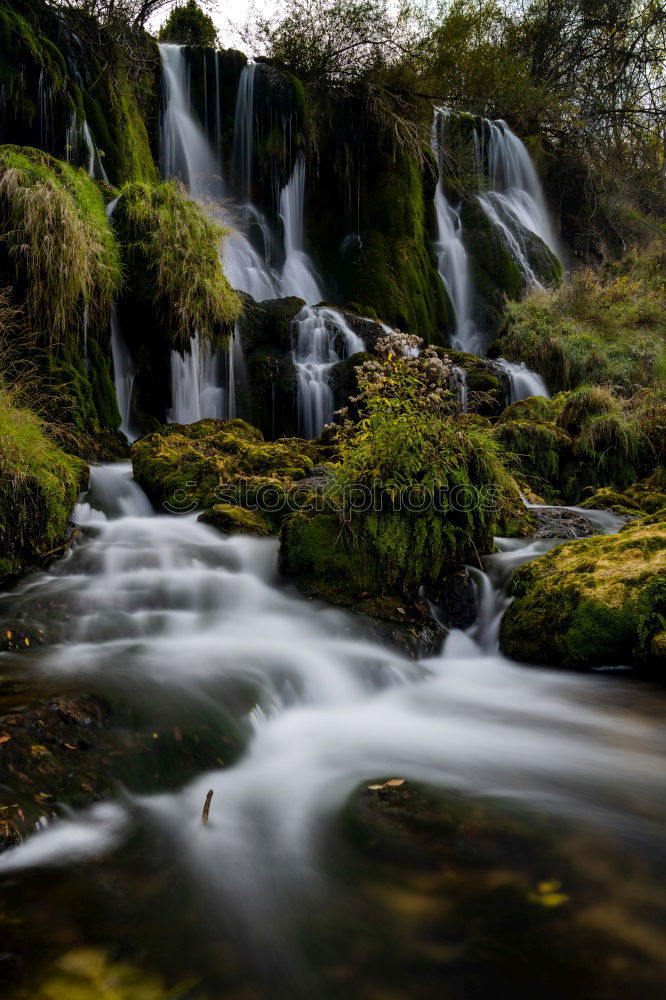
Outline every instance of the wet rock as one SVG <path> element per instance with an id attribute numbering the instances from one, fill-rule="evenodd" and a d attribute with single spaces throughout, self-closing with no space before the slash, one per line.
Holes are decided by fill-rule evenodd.
<path id="1" fill-rule="evenodd" d="M 595 528 L 591 522 L 578 512 L 563 507 L 553 506 L 554 507 L 532 508 L 532 512 L 538 522 L 538 527 L 534 534 L 534 538 L 551 539 L 555 538 L 562 539 L 570 539 L 591 537 L 597 533 Z"/>

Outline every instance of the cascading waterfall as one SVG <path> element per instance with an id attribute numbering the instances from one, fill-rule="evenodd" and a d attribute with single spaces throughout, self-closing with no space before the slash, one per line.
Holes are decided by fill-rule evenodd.
<path id="1" fill-rule="evenodd" d="M 252 204 L 252 192 L 255 124 L 254 115 L 254 95 L 257 64 L 250 62 L 243 68 L 238 84 L 235 110 L 232 155 L 234 172 L 243 200 Z"/>
<path id="2" fill-rule="evenodd" d="M 480 178 L 483 171 L 487 171 L 491 184 L 499 189 L 480 193 L 477 197 L 493 225 L 500 227 L 509 249 L 532 284 L 538 284 L 529 265 L 519 234 L 506 220 L 510 215 L 541 238 L 552 248 L 555 244 L 547 209 L 538 179 L 526 148 L 505 124 L 482 120 L 480 131 L 473 134 Z M 444 189 L 444 157 L 449 113 L 446 108 L 435 108 L 431 132 L 431 145 L 439 165 L 439 178 L 434 199 L 438 233 L 435 245 L 439 272 L 455 314 L 455 330 L 452 340 L 453 349 L 484 356 L 486 338 L 474 315 L 474 292 L 469 256 L 464 244 L 460 212 L 447 199 Z M 510 383 L 510 403 L 533 395 L 550 396 L 543 378 L 525 365 L 498 359 L 496 363 L 505 371 Z M 464 410 L 467 404 L 466 383 L 463 370 L 457 367 L 460 402 Z"/>
<path id="3" fill-rule="evenodd" d="M 313 305 L 323 300 L 324 296 L 320 279 L 309 256 L 304 249 L 304 221 L 306 169 L 304 156 L 300 154 L 296 160 L 290 180 L 283 188 L 280 195 L 280 217 L 282 222 L 284 235 L 285 259 L 281 276 L 281 291 L 284 296 L 296 296 L 304 299 L 307 305 Z"/>
<path id="4" fill-rule="evenodd" d="M 522 233 L 525 229 L 538 236 L 557 257 L 557 244 L 540 182 L 527 149 L 505 122 L 483 119 L 474 134 L 474 140 L 480 187 L 485 188 L 476 197 L 491 222 L 500 229 L 512 254 L 529 285 L 536 286 L 540 284 L 530 264 Z"/>
<path id="5" fill-rule="evenodd" d="M 117 309 L 114 303 L 111 310 L 110 321 L 110 340 L 116 397 L 121 419 L 120 430 L 131 444 L 138 436 L 132 416 L 132 395 L 135 377 L 135 371 L 131 356 L 120 331 Z"/>
<path id="6" fill-rule="evenodd" d="M 474 316 L 474 292 L 469 257 L 463 241 L 462 227 L 459 209 L 455 208 L 448 202 L 444 189 L 443 166 L 444 145 L 449 112 L 444 108 L 435 108 L 431 131 L 431 145 L 439 165 L 439 178 L 435 195 L 435 207 L 438 233 L 435 247 L 438 263 L 438 270 L 455 313 L 455 330 L 452 345 L 459 350 L 481 356 L 485 348 L 482 333 Z"/>
<path id="7" fill-rule="evenodd" d="M 108 177 L 102 162 L 99 151 L 94 141 L 88 122 L 85 119 L 82 128 L 82 134 L 88 153 L 88 162 L 87 167 L 89 176 L 93 179 L 100 180 L 108 183 Z"/>
<path id="8" fill-rule="evenodd" d="M 225 412 L 225 393 L 221 383 L 221 360 L 218 352 L 214 352 L 209 343 L 203 343 L 198 333 L 190 339 L 190 348 L 182 353 L 172 350 L 171 359 L 172 407 L 167 416 L 168 423 L 190 424 L 205 418 L 223 419 L 229 414 Z"/>
<path id="9" fill-rule="evenodd" d="M 218 160 L 209 144 L 202 128 L 194 118 L 190 100 L 190 74 L 183 46 L 170 44 L 160 44 L 164 93 L 160 125 L 160 158 L 161 172 L 164 179 L 179 178 L 186 184 L 193 198 L 203 199 L 221 196 L 221 180 Z"/>
<path id="10" fill-rule="evenodd" d="M 531 396 L 543 396 L 550 399 L 550 394 L 543 378 L 537 373 L 528 368 L 524 363 L 511 362 L 503 358 L 497 358 L 494 362 L 505 371 L 508 377 L 510 385 L 510 404 Z"/>
<path id="11" fill-rule="evenodd" d="M 332 420 L 334 412 L 334 397 L 330 382 L 330 370 L 334 364 L 364 349 L 363 341 L 351 328 L 342 314 L 328 307 L 305 307 L 293 322 L 293 355 L 298 377 L 298 399 L 299 431 L 306 438 L 315 438 L 325 425 Z"/>

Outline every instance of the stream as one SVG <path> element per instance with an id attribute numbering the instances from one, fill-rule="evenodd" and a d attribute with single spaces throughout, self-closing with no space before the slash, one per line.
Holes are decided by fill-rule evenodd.
<path id="1" fill-rule="evenodd" d="M 625 974 L 641 982 L 644 996 L 657 996 L 664 969 L 658 946 L 665 902 L 656 873 L 663 859 L 664 696 L 650 686 L 618 675 L 578 675 L 516 665 L 499 655 L 497 635 L 511 570 L 557 543 L 551 540 L 502 540 L 476 575 L 479 597 L 478 621 L 466 632 L 451 630 L 440 656 L 413 662 L 370 640 L 362 618 L 306 598 L 278 579 L 276 540 L 221 535 L 190 516 L 155 515 L 126 462 L 93 469 L 90 490 L 73 513 L 81 535 L 65 557 L 0 598 L 3 618 L 43 624 L 51 640 L 18 656 L 0 654 L 1 679 L 19 675 L 53 692 L 78 690 L 130 707 L 155 742 L 207 719 L 218 734 L 205 773 L 181 774 L 168 757 L 138 784 L 125 772 L 116 796 L 75 812 L 70 810 L 0 857 L 4 904 L 20 924 L 29 912 L 35 951 L 21 959 L 34 974 L 63 949 L 96 945 L 163 976 L 179 997 L 420 997 L 449 996 L 516 995 L 499 962 L 476 948 L 462 962 L 449 936 L 476 942 L 478 918 L 464 917 L 465 893 L 497 891 L 494 880 L 520 887 L 521 904 L 557 921 L 547 932 L 554 956 L 566 950 L 564 983 L 553 987 L 550 967 L 522 941 L 516 967 L 526 964 L 536 990 L 520 996 L 620 996 Z M 576 969 L 568 936 L 594 945 L 598 992 Z M 549 878 L 564 883 L 562 910 L 526 903 Z M 501 895 L 487 907 L 509 932 L 515 909 Z M 462 817 L 450 842 L 442 832 L 442 811 Z M 598 531 L 617 530 L 618 518 L 592 511 Z M 458 856 L 478 839 L 479 815 L 485 832 L 471 863 Z M 509 847 L 488 857 L 488 828 Z M 410 987 L 401 986 L 393 963 L 400 952 Z M 200 821 L 207 790 L 214 791 L 208 826 Z M 435 835 L 423 833 L 432 814 Z M 430 945 L 436 924 L 439 953 Z"/>

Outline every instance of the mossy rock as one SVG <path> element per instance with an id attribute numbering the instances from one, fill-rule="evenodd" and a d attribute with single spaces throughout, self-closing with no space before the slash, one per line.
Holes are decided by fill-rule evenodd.
<path id="1" fill-rule="evenodd" d="M 446 344 L 453 322 L 453 312 L 438 272 L 432 242 L 434 234 L 434 195 L 437 176 L 436 167 L 426 152 L 424 165 L 393 147 L 392 139 L 363 114 L 361 102 L 336 102 L 335 120 L 326 131 L 325 147 L 320 150 L 318 181 L 309 192 L 310 208 L 306 222 L 309 246 L 323 274 L 330 275 L 331 295 L 335 302 L 352 304 L 360 315 L 382 317 L 389 325 L 418 334 L 428 343 Z M 349 162 L 341 162 L 341 151 L 346 150 L 358 159 L 354 183 L 353 208 L 349 198 Z"/>
<path id="2" fill-rule="evenodd" d="M 79 459 L 64 453 L 46 434 L 44 427 L 36 416 L 27 410 L 14 407 L 5 394 L 0 391 L 0 584 L 47 561 L 67 540 L 70 515 L 78 494 L 87 480 L 88 467 Z"/>
<path id="3" fill-rule="evenodd" d="M 229 504 L 218 504 L 201 514 L 198 520 L 213 527 L 226 534 L 234 534 L 239 533 L 260 536 L 267 536 L 271 534 L 272 530 L 270 525 L 260 512 L 246 509 Z"/>
<path id="4" fill-rule="evenodd" d="M 663 512 L 627 524 L 617 535 L 577 540 L 558 547 L 514 573 L 512 590 L 515 600 L 504 616 L 501 628 L 501 647 L 506 655 L 519 660 L 559 666 L 582 668 L 596 666 L 633 665 L 662 672 L 666 662 L 660 658 L 658 641 L 653 649 L 653 639 L 663 631 L 665 623 L 666 516 Z"/>
<path id="5" fill-rule="evenodd" d="M 312 468 L 321 453 L 315 444 L 296 438 L 285 438 L 270 442 L 265 441 L 260 430 L 238 419 L 223 421 L 206 419 L 190 425 L 169 425 L 142 438 L 133 445 L 131 454 L 135 477 L 155 505 L 175 513 L 201 508 L 209 510 L 225 504 L 263 511 L 265 519 L 275 530 L 291 510 L 289 492 Z"/>
<path id="6" fill-rule="evenodd" d="M 657 487 L 654 476 L 630 486 L 627 490 L 622 492 L 605 487 L 589 493 L 579 504 L 582 508 L 594 509 L 598 508 L 611 510 L 626 517 L 633 518 L 639 517 L 645 514 L 656 514 L 666 508 L 666 493 Z"/>
<path id="7" fill-rule="evenodd" d="M 561 462 L 571 446 L 571 439 L 554 423 L 520 419 L 502 420 L 494 428 L 493 433 L 509 460 L 508 465 L 519 480 L 526 482 L 532 491 L 552 501 L 557 496 Z"/>
<path id="8" fill-rule="evenodd" d="M 523 284 L 521 273 L 499 232 L 492 224 L 475 198 L 468 198 L 463 203 L 461 213 L 463 237 L 472 267 L 472 276 L 477 297 L 476 302 L 479 323 L 486 332 L 490 341 L 500 328 L 504 317 L 506 299 L 518 300 L 522 294 Z"/>
<path id="9" fill-rule="evenodd" d="M 465 371 L 468 394 L 468 410 L 492 418 L 498 416 L 505 408 L 510 389 L 506 375 L 500 367 L 487 359 L 463 352 L 447 350 L 447 354 L 454 364 Z"/>
<path id="10" fill-rule="evenodd" d="M 304 300 L 297 297 L 292 297 L 256 302 L 247 294 L 239 293 L 243 304 L 242 314 L 238 322 L 238 329 L 246 356 L 256 351 L 269 350 L 289 352 L 292 346 L 292 323 L 305 304 Z"/>

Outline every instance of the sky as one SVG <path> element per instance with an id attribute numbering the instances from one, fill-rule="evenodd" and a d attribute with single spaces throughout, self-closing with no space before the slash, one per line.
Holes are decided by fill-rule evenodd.
<path id="1" fill-rule="evenodd" d="M 222 0 L 218 5 L 219 11 L 212 10 L 211 15 L 219 31 L 220 43 L 222 47 L 238 46 L 240 41 L 238 35 L 231 25 L 235 24 L 243 26 L 250 17 L 254 19 L 255 12 L 260 15 L 272 15 L 280 6 L 278 0 Z M 149 25 L 152 30 L 157 30 L 167 17 L 168 9 L 153 18 Z M 174 0 L 174 5 L 178 1 Z"/>

